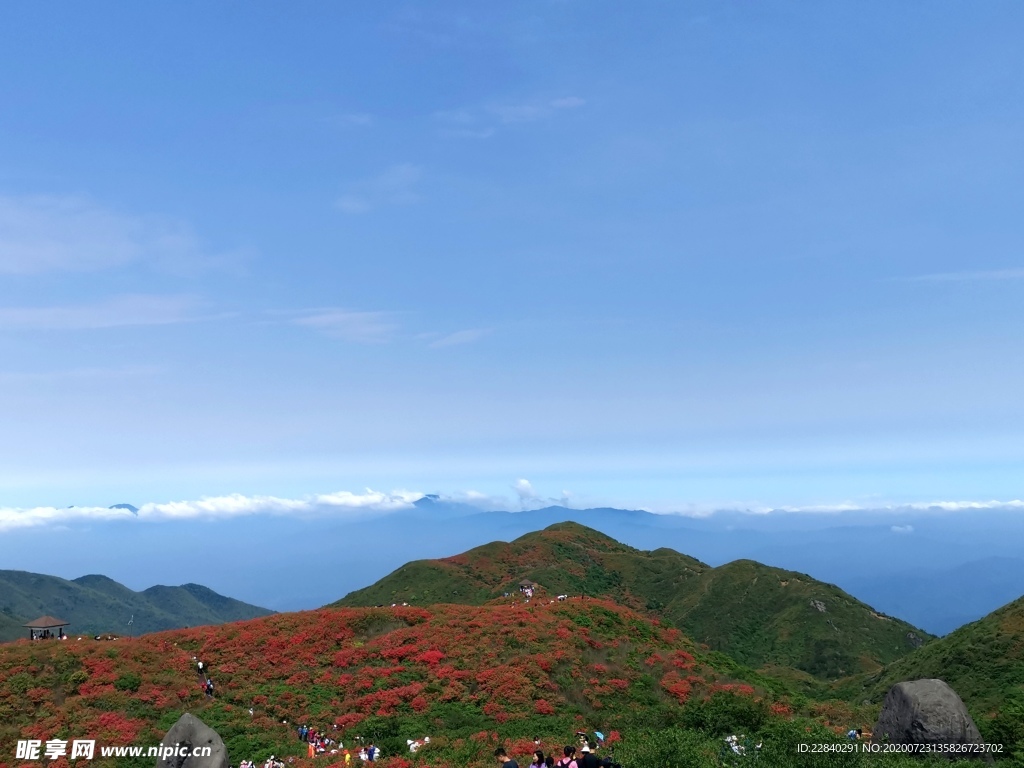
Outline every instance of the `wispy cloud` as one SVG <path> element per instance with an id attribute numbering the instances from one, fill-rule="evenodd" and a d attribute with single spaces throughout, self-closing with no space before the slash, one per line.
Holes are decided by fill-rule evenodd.
<path id="1" fill-rule="evenodd" d="M 314 329 L 332 337 L 356 343 L 384 343 L 392 340 L 399 329 L 396 313 L 375 311 L 355 311 L 343 309 L 324 309 L 312 311 L 292 320 L 294 324 Z"/>
<path id="2" fill-rule="evenodd" d="M 391 166 L 376 177 L 350 185 L 348 191 L 335 199 L 335 207 L 347 214 L 358 215 L 386 205 L 400 205 L 416 202 L 419 198 L 416 187 L 422 175 L 420 167 L 405 163 Z"/>
<path id="3" fill-rule="evenodd" d="M 560 497 L 546 497 L 536 491 L 531 482 L 524 478 L 520 478 L 511 487 L 518 497 L 520 508 L 524 510 L 538 508 L 551 505 L 570 506 L 570 492 L 563 490 Z"/>
<path id="4" fill-rule="evenodd" d="M 87 330 L 130 326 L 163 325 L 186 322 L 198 319 L 196 312 L 198 303 L 194 297 L 134 294 L 120 296 L 93 303 L 39 307 L 0 307 L 0 330 Z"/>
<path id="5" fill-rule="evenodd" d="M 356 517 L 388 514 L 410 509 L 426 494 L 417 491 L 399 490 L 383 492 L 367 488 L 363 493 L 340 491 L 292 498 L 267 495 L 232 494 L 189 500 L 144 503 L 136 511 L 98 507 L 72 507 L 62 508 L 42 506 L 28 508 L 0 507 L 0 532 L 22 528 L 65 525 L 122 520 L 154 523 L 179 520 L 206 520 L 233 519 L 264 515 L 306 517 Z M 471 505 L 485 511 L 518 509 L 527 510 L 552 505 L 581 508 L 564 489 L 558 497 L 548 496 L 538 491 L 527 478 L 519 478 L 511 486 L 512 498 L 471 491 L 440 495 L 438 499 Z M 1024 510 L 1024 500 L 1007 501 L 969 501 L 914 503 L 890 507 L 859 507 L 850 504 L 809 507 L 773 508 L 770 512 L 798 512 L 815 513 L 899 511 L 925 513 L 939 511 L 967 513 L 973 510 Z M 912 524 L 904 522 L 889 526 L 893 534 L 910 535 L 915 529 Z M 673 513 L 699 517 L 712 515 L 714 510 L 693 510 L 687 513 L 677 511 Z M 603 506 L 607 503 L 590 500 L 590 506 Z"/>
<path id="6" fill-rule="evenodd" d="M 350 113 L 332 117 L 328 119 L 331 124 L 336 126 L 345 128 L 368 127 L 374 124 L 374 120 L 373 116 L 367 113 Z"/>
<path id="7" fill-rule="evenodd" d="M 768 514 L 776 512 L 789 513 L 810 513 L 837 514 L 853 512 L 928 512 L 932 511 L 957 512 L 976 510 L 1015 509 L 1024 510 L 1024 500 L 984 500 L 980 501 L 936 501 L 893 504 L 867 504 L 850 502 L 816 505 L 748 508 L 744 511 L 759 514 Z"/>
<path id="8" fill-rule="evenodd" d="M 572 96 L 555 99 L 550 102 L 550 107 L 557 109 L 572 109 L 584 106 L 586 102 L 583 98 Z"/>
<path id="9" fill-rule="evenodd" d="M 179 220 L 150 216 L 134 216 L 114 211 L 85 198 L 44 196 L 16 197 L 0 197 L 0 273 L 27 274 L 63 271 L 68 272 L 83 272 L 107 269 L 135 263 L 148 263 L 165 271 L 190 273 L 216 267 L 234 266 L 245 256 L 241 252 L 213 253 L 206 248 L 189 225 Z"/>
<path id="10" fill-rule="evenodd" d="M 583 98 L 576 96 L 567 96 L 543 101 L 539 100 L 516 102 L 494 102 L 478 107 L 434 112 L 433 119 L 441 125 L 441 135 L 456 137 L 479 138 L 488 138 L 496 132 L 496 125 L 508 125 L 530 123 L 551 117 L 560 111 L 579 108 L 587 104 Z"/>
<path id="11" fill-rule="evenodd" d="M 489 329 L 468 329 L 449 334 L 433 341 L 428 346 L 432 348 L 441 348 L 472 343 L 480 339 L 489 333 Z"/>
<path id="12" fill-rule="evenodd" d="M 539 119 L 548 113 L 544 106 L 535 104 L 496 104 L 488 107 L 487 111 L 503 123 L 512 123 L 531 122 Z"/>
<path id="13" fill-rule="evenodd" d="M 112 509 L 104 507 L 70 507 L 66 508 L 46 507 L 22 508 L 0 507 L 0 532 L 16 529 L 50 525 L 97 522 L 116 520 L 134 520 L 155 522 L 178 520 L 237 518 L 256 515 L 325 515 L 336 517 L 341 514 L 387 513 L 409 508 L 424 495 L 418 492 L 398 491 L 387 493 L 367 489 L 363 494 L 342 491 L 295 499 L 270 496 L 249 496 L 238 494 L 204 498 L 197 500 L 143 504 L 136 513 L 126 509 Z"/>
<path id="14" fill-rule="evenodd" d="M 159 374 L 164 370 L 158 366 L 121 366 L 117 367 L 76 368 L 64 370 L 44 371 L 0 371 L 0 384 L 7 383 L 16 384 L 25 383 L 34 385 L 58 382 L 61 383 L 79 381 L 103 381 L 133 377 L 154 376 Z"/>
<path id="15" fill-rule="evenodd" d="M 516 123 L 536 121 L 553 115 L 556 111 L 579 108 L 586 104 L 585 100 L 576 96 L 568 96 L 551 100 L 545 103 L 541 102 L 529 102 L 513 104 L 491 104 L 485 109 L 504 123 Z"/>
<path id="16" fill-rule="evenodd" d="M 928 274 L 907 278 L 907 280 L 914 282 L 957 282 L 980 281 L 999 281 L 1024 279 L 1024 268 L 1010 268 L 1008 269 L 952 272 Z"/>

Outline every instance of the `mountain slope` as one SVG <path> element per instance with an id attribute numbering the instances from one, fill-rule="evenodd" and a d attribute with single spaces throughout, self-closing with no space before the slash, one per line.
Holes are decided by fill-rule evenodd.
<path id="1" fill-rule="evenodd" d="M 68 632 L 82 634 L 112 633 L 137 634 L 187 626 L 215 624 L 267 615 L 267 610 L 225 597 L 198 585 L 190 584 L 179 587 L 153 587 L 143 592 L 136 592 L 105 576 L 89 575 L 72 580 L 28 572 L 0 570 L 0 641 L 14 640 L 27 636 L 27 631 L 21 625 L 41 615 L 51 615 L 70 622 Z M 126 624 L 133 617 L 133 625 Z"/>
<path id="2" fill-rule="evenodd" d="M 715 568 L 670 549 L 636 550 L 577 523 L 560 523 L 509 542 L 493 542 L 453 557 L 409 563 L 370 587 L 351 593 L 334 605 L 343 606 L 385 605 L 406 602 L 419 605 L 441 602 L 479 604 L 508 592 L 517 592 L 519 580 L 528 579 L 543 586 L 547 600 L 557 594 L 604 596 L 630 607 L 663 616 L 698 641 L 752 666 L 775 665 L 791 666 L 821 678 L 831 679 L 859 672 L 873 671 L 913 650 L 931 636 L 906 623 L 878 613 L 838 588 L 800 574 L 742 560 Z"/>
<path id="3" fill-rule="evenodd" d="M 1024 700 L 1024 596 L 984 617 L 926 645 L 908 656 L 890 664 L 876 674 L 860 676 L 840 683 L 836 689 L 842 697 L 859 702 L 863 700 L 880 701 L 892 685 L 901 680 L 938 677 L 946 681 L 982 717 L 1011 699 Z"/>
<path id="4" fill-rule="evenodd" d="M 702 652 L 681 633 L 614 604 L 597 600 L 576 600 L 556 604 L 412 607 L 326 610 L 272 616 L 246 622 L 147 635 L 130 642 L 25 642 L 0 648 L 0 742 L 70 731 L 95 735 L 101 744 L 152 743 L 185 710 L 195 713 L 224 737 L 233 760 L 303 753 L 292 727 L 301 722 L 324 729 L 337 724 L 346 743 L 359 734 L 372 738 L 390 755 L 407 753 L 406 739 L 431 735 L 451 740 L 515 725 L 520 737 L 537 733 L 560 741 L 579 727 L 611 729 L 678 721 L 687 702 L 718 693 L 736 698 L 739 709 L 769 713 L 751 697 L 768 693 L 756 689 L 758 678 L 720 656 Z M 207 699 L 198 687 L 194 656 L 207 662 L 217 694 Z"/>

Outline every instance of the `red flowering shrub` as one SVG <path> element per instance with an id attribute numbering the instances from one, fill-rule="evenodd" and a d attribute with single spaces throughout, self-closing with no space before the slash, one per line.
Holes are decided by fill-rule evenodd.
<path id="1" fill-rule="evenodd" d="M 623 716 L 644 717 L 652 705 L 681 711 L 682 701 L 715 689 L 753 696 L 753 688 L 720 678 L 689 641 L 666 630 L 653 632 L 643 616 L 604 600 L 496 604 L 482 607 L 439 605 L 432 608 L 334 609 L 284 614 L 218 627 L 203 627 L 144 636 L 130 642 L 16 643 L 0 647 L 0 711 L 14 714 L 0 725 L 2 743 L 21 738 L 49 739 L 58 734 L 96 735 L 111 744 L 157 743 L 169 723 L 186 707 L 223 733 L 232 733 L 232 744 L 251 744 L 253 752 L 236 758 L 265 759 L 271 752 L 298 758 L 289 768 L 319 768 L 341 762 L 334 757 L 307 760 L 293 729 L 300 724 L 337 729 L 347 743 L 383 728 L 409 728 L 391 741 L 382 764 L 402 768 L 422 760 L 404 753 L 404 738 L 421 738 L 427 728 L 438 743 L 452 718 L 463 724 L 462 736 L 479 723 L 481 737 L 492 751 L 503 723 L 534 723 L 551 717 L 551 743 L 563 742 L 568 724 L 593 729 L 595 716 L 606 729 Z M 193 655 L 209 663 L 217 694 L 211 699 L 200 690 Z M 135 691 L 118 689 L 114 680 L 129 678 L 140 681 Z M 467 762 L 492 762 L 485 750 L 464 755 Z M 653 680 L 664 694 L 652 704 L 649 681 Z M 532 740 L 515 747 L 520 758 L 532 752 Z M 430 768 L 445 768 L 431 757 Z"/>
<path id="2" fill-rule="evenodd" d="M 556 712 L 554 706 L 544 699 L 537 699 L 534 704 L 535 713 L 542 715 L 552 715 Z"/>

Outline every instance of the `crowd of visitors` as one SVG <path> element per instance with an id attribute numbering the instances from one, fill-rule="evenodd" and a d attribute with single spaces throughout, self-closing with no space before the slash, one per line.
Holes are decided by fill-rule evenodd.
<path id="1" fill-rule="evenodd" d="M 619 768 L 611 753 L 602 757 L 597 754 L 604 746 L 604 736 L 599 732 L 595 732 L 593 740 L 585 732 L 576 732 L 577 740 L 580 744 L 579 748 L 571 744 L 547 753 L 542 749 L 539 737 L 534 738 L 534 750 L 529 767 L 536 768 Z M 497 762 L 503 768 L 520 768 L 518 762 L 507 754 L 506 748 L 500 747 L 493 752 Z"/>

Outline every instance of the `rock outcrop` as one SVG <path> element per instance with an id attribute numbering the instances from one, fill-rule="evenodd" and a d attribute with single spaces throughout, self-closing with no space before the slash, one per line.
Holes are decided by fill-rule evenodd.
<path id="1" fill-rule="evenodd" d="M 185 713 L 170 729 L 161 742 L 162 756 L 157 760 L 156 768 L 229 768 L 227 750 L 222 739 L 214 730 L 190 713 Z M 195 754 L 196 750 L 209 747 L 209 755 Z"/>
<path id="2" fill-rule="evenodd" d="M 879 718 L 872 732 L 872 740 L 877 743 L 935 745 L 983 745 L 984 741 L 977 727 L 957 693 L 943 681 L 936 678 L 897 683 L 891 688 L 884 700 Z M 946 756 L 955 759 L 974 758 L 992 762 L 992 756 L 983 752 L 945 752 Z"/>

